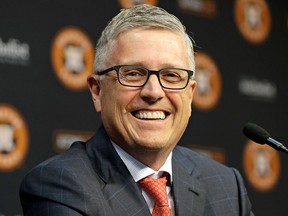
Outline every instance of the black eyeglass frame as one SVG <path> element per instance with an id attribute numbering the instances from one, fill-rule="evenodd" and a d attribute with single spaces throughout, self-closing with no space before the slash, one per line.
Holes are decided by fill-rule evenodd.
<path id="1" fill-rule="evenodd" d="M 145 85 L 148 81 L 151 74 L 155 74 L 157 77 L 160 84 L 162 88 L 173 90 L 181 90 L 187 87 L 190 77 L 193 76 L 194 72 L 194 71 L 186 69 L 178 68 L 163 68 L 157 71 L 158 70 L 150 70 L 142 66 L 132 65 L 116 65 L 102 71 L 96 72 L 96 74 L 101 75 L 103 75 L 109 72 L 114 70 L 117 74 L 117 78 L 119 83 L 124 86 L 131 87 L 136 87 L 136 88 L 145 86 Z M 147 79 L 146 80 L 142 85 L 137 86 L 133 86 L 125 84 L 124 84 L 120 81 L 119 72 L 120 68 L 124 66 L 135 66 L 135 67 L 144 69 L 148 71 Z M 186 83 L 184 87 L 178 88 L 172 88 L 163 86 L 163 85 L 161 82 L 159 75 L 160 75 L 160 71 L 164 70 L 168 70 L 166 69 L 174 69 L 186 71 L 188 74 L 188 78 Z"/>

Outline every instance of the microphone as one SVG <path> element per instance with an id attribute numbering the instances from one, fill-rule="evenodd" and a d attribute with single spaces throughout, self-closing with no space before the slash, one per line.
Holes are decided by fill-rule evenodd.
<path id="1" fill-rule="evenodd" d="M 246 124 L 243 129 L 243 131 L 244 135 L 253 141 L 260 144 L 267 144 L 273 148 L 279 151 L 281 151 L 287 153 L 288 153 L 288 150 L 283 144 L 272 138 L 270 134 L 264 129 L 256 124 L 252 123 L 246 123 Z"/>

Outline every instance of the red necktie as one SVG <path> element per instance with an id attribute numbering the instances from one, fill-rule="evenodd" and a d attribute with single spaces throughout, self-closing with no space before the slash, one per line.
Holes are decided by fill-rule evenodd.
<path id="1" fill-rule="evenodd" d="M 166 174 L 164 177 L 164 174 L 161 178 L 157 179 L 155 179 L 147 177 L 143 179 L 139 182 L 142 187 L 154 200 L 155 204 L 152 212 L 152 216 L 170 216 L 172 215 L 168 204 L 168 199 L 166 191 L 166 181 L 167 183 Z"/>

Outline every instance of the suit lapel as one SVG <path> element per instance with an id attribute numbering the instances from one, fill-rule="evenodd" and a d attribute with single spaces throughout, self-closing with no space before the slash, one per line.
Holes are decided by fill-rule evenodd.
<path id="1" fill-rule="evenodd" d="M 150 215 L 150 212 L 139 187 L 137 183 L 135 183 L 133 178 L 125 165 L 118 155 L 113 146 L 103 127 L 98 130 L 98 132 L 87 144 L 87 152 L 91 160 L 98 177 L 101 179 L 102 191 L 106 204 L 102 207 L 107 211 L 107 215 L 114 214 L 112 215 L 145 216 Z M 183 154 L 176 147 L 173 153 L 172 163 L 173 175 L 173 192 L 176 216 L 199 215 L 203 215 L 205 202 L 205 187 L 199 179 L 199 173 L 191 160 L 187 160 Z"/>
<path id="2" fill-rule="evenodd" d="M 138 186 L 134 181 L 134 179 L 127 176 L 125 179 L 123 175 L 119 176 L 114 175 L 114 180 L 108 182 L 103 190 L 104 195 L 107 199 L 110 207 L 112 208 L 115 213 L 115 215 L 119 215 L 124 216 L 122 215 L 145 216 L 150 215 L 150 213 L 147 205 Z"/>
<path id="3" fill-rule="evenodd" d="M 172 170 L 173 168 L 173 191 L 175 207 L 175 211 L 177 216 L 183 216 L 192 215 L 199 216 L 204 214 L 205 196 L 206 192 L 203 183 L 199 179 L 199 174 L 196 169 L 194 164 L 186 160 L 184 155 L 181 154 L 176 148 L 173 153 Z"/>
<path id="4" fill-rule="evenodd" d="M 103 194 L 109 209 L 108 212 L 112 211 L 113 215 L 117 215 L 121 216 L 125 215 L 136 216 L 146 216 L 150 214 L 149 209 L 146 203 L 139 187 L 137 183 L 136 183 L 125 165 L 118 155 L 108 137 L 103 127 L 99 129 L 99 130 L 96 136 L 89 141 L 88 143 L 90 150 L 88 149 L 90 157 L 93 162 L 96 172 L 102 181 L 103 185 L 102 190 Z"/>

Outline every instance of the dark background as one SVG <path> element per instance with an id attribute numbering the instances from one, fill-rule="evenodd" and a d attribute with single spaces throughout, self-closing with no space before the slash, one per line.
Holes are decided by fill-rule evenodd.
<path id="1" fill-rule="evenodd" d="M 287 127 L 288 115 L 288 7 L 285 1 L 266 0 L 271 16 L 271 30 L 266 40 L 260 44 L 254 44 L 248 41 L 240 32 L 236 24 L 234 16 L 234 0 L 215 0 L 217 14 L 210 16 L 184 11 L 179 8 L 177 0 L 159 0 L 157 4 L 180 18 L 192 34 L 197 44 L 197 51 L 204 51 L 215 61 L 221 75 L 222 89 L 220 100 L 212 110 L 207 111 L 194 107 L 192 117 L 180 144 L 196 149 L 203 148 L 209 152 L 220 151 L 226 165 L 236 167 L 243 175 L 252 204 L 254 213 L 261 216 L 280 215 L 285 215 L 288 190 L 287 155 L 279 153 L 281 166 L 278 180 L 274 187 L 267 191 L 260 191 L 251 184 L 247 177 L 243 167 L 243 154 L 245 145 L 248 141 L 242 133 L 242 127 L 247 122 L 254 122 L 264 127 L 277 139 L 288 145 Z M 54 139 L 55 131 L 60 130 L 91 132 L 95 131 L 101 123 L 99 116 L 94 110 L 88 90 L 72 91 L 63 86 L 54 73 L 51 61 L 51 45 L 56 33 L 64 27 L 71 26 L 80 27 L 91 39 L 94 46 L 102 30 L 110 19 L 117 14 L 121 6 L 117 0 L 107 0 L 103 1 L 91 0 L 59 0 L 1 1 L 0 8 L 0 37 L 4 43 L 11 38 L 17 38 L 20 42 L 29 44 L 30 50 L 30 61 L 26 65 L 14 63 L 0 62 L 0 103 L 10 104 L 18 110 L 26 121 L 29 131 L 29 148 L 28 153 L 22 165 L 16 169 L 8 172 L 0 170 L 0 215 L 22 215 L 18 192 L 19 184 L 24 175 L 35 165 L 57 153 L 54 147 Z M 244 94 L 237 88 L 243 77 L 275 84 L 277 89 L 276 96 L 268 99 Z"/>

